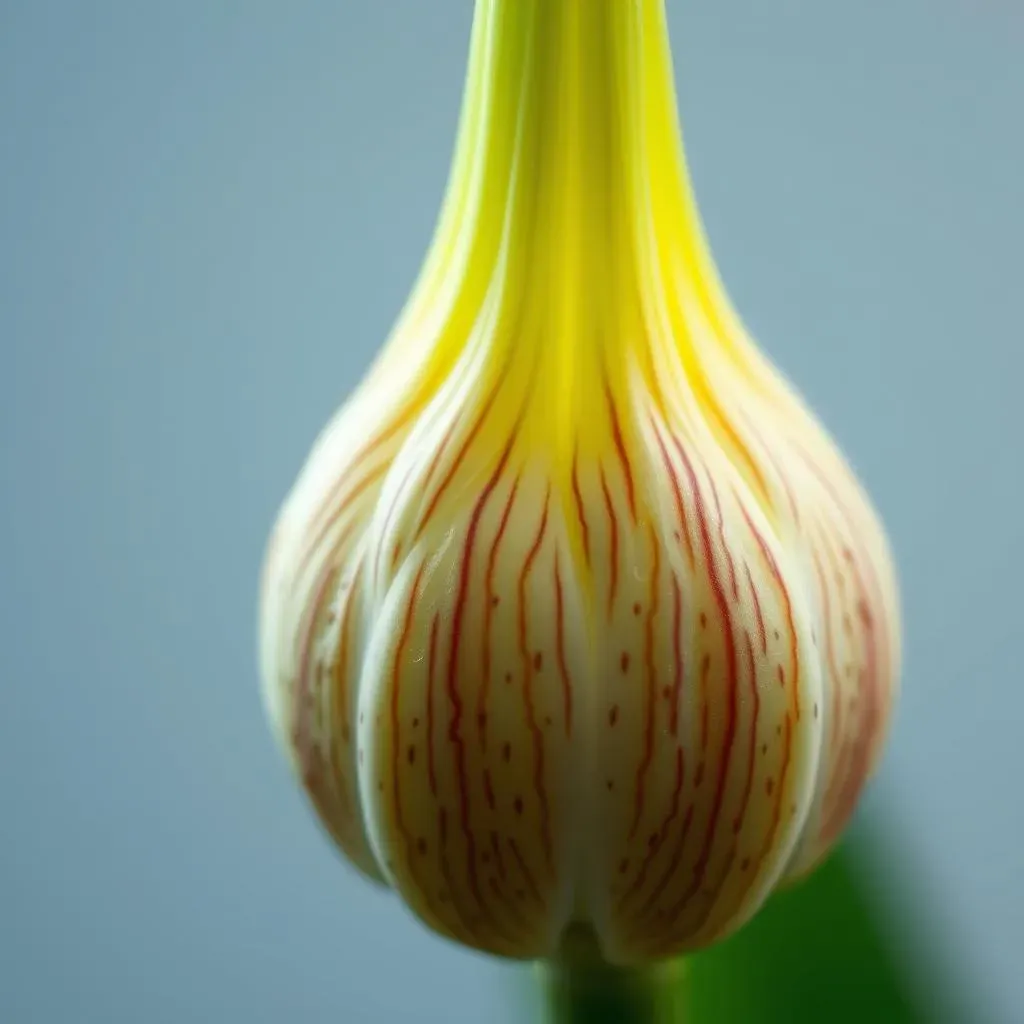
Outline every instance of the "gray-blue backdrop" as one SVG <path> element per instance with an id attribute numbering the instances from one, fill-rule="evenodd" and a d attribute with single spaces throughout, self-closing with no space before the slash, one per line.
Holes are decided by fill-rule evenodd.
<path id="1" fill-rule="evenodd" d="M 434 939 L 337 861 L 308 815 L 264 729 L 255 673 L 255 593 L 262 546 L 274 514 L 316 431 L 361 373 L 395 317 L 428 240 L 447 171 L 471 16 L 470 0 L 336 3 L 258 0 L 1 0 L 0 22 L 0 1020 L 20 1023 L 468 1021 L 518 1019 L 514 973 Z M 714 247 L 735 300 L 764 345 L 806 392 L 860 469 L 889 524 L 903 572 L 907 628 L 906 689 L 889 754 L 866 811 L 894 829 L 889 844 L 905 860 L 878 873 L 879 894 L 897 910 L 894 943 L 907 945 L 922 922 L 974 983 L 993 1019 L 1019 1020 L 1024 1012 L 1021 771 L 1024 488 L 1021 301 L 1024 264 L 1024 12 L 1011 0 L 900 0 L 858 4 L 797 0 L 668 0 L 691 159 Z"/>

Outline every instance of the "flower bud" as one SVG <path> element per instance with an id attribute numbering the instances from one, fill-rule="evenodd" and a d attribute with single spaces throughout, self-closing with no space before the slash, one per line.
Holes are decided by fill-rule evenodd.
<path id="1" fill-rule="evenodd" d="M 571 924 L 588 925 L 612 963 L 648 961 L 706 946 L 739 928 L 782 881 L 811 869 L 841 834 L 878 759 L 899 672 L 899 621 L 894 573 L 883 530 L 848 466 L 799 398 L 751 342 L 721 288 L 693 202 L 678 127 L 662 0 L 477 0 L 465 101 L 448 195 L 421 278 L 377 364 L 319 438 L 280 514 L 268 549 L 261 594 L 261 666 L 269 718 L 321 820 L 353 864 L 391 886 L 429 927 L 468 946 L 513 958 L 548 957 Z"/>

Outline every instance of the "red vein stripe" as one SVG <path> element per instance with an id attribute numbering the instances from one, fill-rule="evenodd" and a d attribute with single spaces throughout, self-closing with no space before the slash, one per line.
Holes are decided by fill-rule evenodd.
<path id="1" fill-rule="evenodd" d="M 753 580 L 749 565 L 744 559 L 744 570 L 754 606 L 758 637 L 763 655 L 767 653 L 767 635 L 765 622 L 757 588 Z"/>
<path id="2" fill-rule="evenodd" d="M 669 863 L 637 914 L 637 927 L 639 931 L 646 931 L 643 925 L 649 922 L 652 913 L 671 881 L 677 877 L 694 815 L 695 806 L 692 801 L 688 807 L 682 823 Z M 664 913 L 659 913 L 658 917 L 663 917 Z"/>
<path id="3" fill-rule="evenodd" d="M 477 717 L 479 737 L 482 751 L 486 753 L 487 737 L 487 701 L 490 689 L 492 670 L 492 631 L 495 593 L 494 580 L 499 549 L 507 528 L 518 490 L 520 479 L 518 474 L 513 481 L 506 503 L 503 509 L 496 534 L 488 555 L 485 580 L 484 615 L 482 655 L 482 683 L 478 694 Z"/>
<path id="4" fill-rule="evenodd" d="M 494 858 L 498 876 L 501 882 L 505 881 L 507 876 L 503 857 L 501 853 L 500 843 L 498 833 L 493 829 L 490 834 L 491 848 Z"/>
<path id="5" fill-rule="evenodd" d="M 496 877 L 492 876 L 489 879 L 489 889 L 499 901 L 503 910 L 507 913 L 510 920 L 505 922 L 512 930 L 505 934 L 521 937 L 529 932 L 530 927 L 522 912 L 503 886 Z"/>
<path id="6" fill-rule="evenodd" d="M 531 896 L 538 905 L 543 906 L 544 901 L 529 869 L 514 838 L 509 837 L 508 842 L 509 848 L 518 867 Z"/>
<path id="7" fill-rule="evenodd" d="M 880 694 L 878 690 L 879 667 L 888 662 L 889 637 L 884 615 L 877 619 L 871 613 L 871 605 L 884 610 L 885 605 L 871 558 L 856 558 L 851 548 L 845 551 L 847 561 L 854 573 L 861 597 L 858 603 L 858 617 L 863 628 L 866 651 L 865 684 L 861 692 L 867 706 L 864 712 L 864 728 L 869 735 L 878 728 Z M 858 535 L 852 527 L 847 509 L 833 482 L 818 464 L 815 458 L 795 439 L 791 439 L 792 444 L 833 501 L 837 512 L 851 539 Z M 851 811 L 856 799 L 859 784 L 854 784 L 851 792 L 844 794 L 844 803 L 849 802 Z M 838 808 L 829 815 L 828 826 L 836 830 L 841 824 Z M 871 595 L 862 575 L 860 566 L 871 579 Z M 866 751 L 864 759 L 865 763 L 871 751 Z M 868 597 L 876 598 L 872 603 Z"/>
<path id="8" fill-rule="evenodd" d="M 642 889 L 653 861 L 662 848 L 672 824 L 679 812 L 681 794 L 685 778 L 685 765 L 683 748 L 677 744 L 675 760 L 675 780 L 669 808 L 657 832 L 657 841 L 649 846 L 640 868 L 629 888 L 624 894 L 620 905 L 625 905 L 627 901 Z"/>
<path id="9" fill-rule="evenodd" d="M 734 601 L 739 601 L 738 579 L 734 560 L 730 546 L 727 544 L 724 531 L 724 517 L 717 489 L 713 476 L 709 473 L 708 478 L 716 511 L 717 530 L 729 571 L 731 593 Z"/>
<path id="10" fill-rule="evenodd" d="M 408 423 L 416 411 L 416 403 L 409 402 L 399 415 L 360 448 L 339 476 L 336 483 L 331 489 L 320 508 L 326 509 L 346 487 L 351 476 L 376 448 L 380 447 L 397 434 L 400 429 Z M 328 516 L 328 525 L 321 533 L 315 543 L 318 544 L 329 525 L 351 502 L 356 495 L 349 493 L 341 507 Z M 387 463 L 372 471 L 373 475 L 379 475 L 387 469 Z"/>
<path id="11" fill-rule="evenodd" d="M 429 646 L 426 704 L 426 725 L 428 764 L 428 778 L 432 796 L 437 797 L 437 783 L 434 741 L 435 693 L 439 621 L 439 613 L 435 613 L 432 621 Z"/>
<path id="12" fill-rule="evenodd" d="M 839 516 L 849 536 L 859 550 L 859 556 L 865 555 L 860 544 L 856 543 L 859 532 L 851 521 L 847 505 L 842 499 L 832 480 L 818 464 L 815 458 L 795 439 L 791 442 L 834 502 Z M 848 548 L 847 560 L 857 576 L 863 596 L 869 607 L 874 607 L 885 610 L 885 603 L 873 563 L 869 557 L 854 557 L 853 551 Z M 886 621 L 884 615 L 877 620 L 878 631 L 873 640 L 882 653 L 878 654 L 878 665 L 888 663 L 890 640 Z M 870 577 L 870 588 L 861 576 L 857 565 Z M 874 600 L 868 601 L 869 589 Z"/>
<path id="13" fill-rule="evenodd" d="M 735 741 L 738 711 L 737 660 L 731 615 L 728 602 L 718 574 L 703 500 L 692 465 L 677 437 L 673 439 L 690 479 L 693 490 L 702 548 L 714 599 L 719 611 L 725 657 L 726 678 L 729 696 L 726 712 L 723 740 L 710 816 L 702 847 L 694 867 L 694 876 L 691 885 L 668 913 L 674 921 L 703 883 L 724 802 L 725 786 Z"/>
<path id="14" fill-rule="evenodd" d="M 851 753 L 850 761 L 836 799 L 831 802 L 831 809 L 825 825 L 827 839 L 834 838 L 855 806 L 859 791 L 866 780 L 870 741 L 879 724 L 878 697 L 876 690 L 878 673 L 878 655 L 873 616 L 870 611 L 867 590 L 856 561 L 851 559 L 850 564 L 853 571 L 858 595 L 857 614 L 863 640 L 864 664 L 858 679 L 858 698 L 859 722 Z M 830 794 L 826 792 L 826 806 L 830 806 Z"/>
<path id="15" fill-rule="evenodd" d="M 528 723 L 533 738 L 534 758 L 533 781 L 539 802 L 542 837 L 546 862 L 550 868 L 553 858 L 552 843 L 550 829 L 548 800 L 544 783 L 544 738 L 536 718 L 532 689 L 533 661 L 528 647 L 527 624 L 528 597 L 527 592 L 527 581 L 544 539 L 549 521 L 550 485 L 545 495 L 540 523 L 532 545 L 528 552 L 521 571 L 518 583 L 519 616 L 518 621 L 518 640 L 524 672 L 523 693 Z"/>
<path id="16" fill-rule="evenodd" d="M 361 561 L 352 577 L 345 595 L 345 606 L 339 626 L 339 641 L 333 668 L 333 684 L 334 706 L 340 722 L 340 734 L 334 737 L 329 745 L 329 758 L 336 791 L 342 803 L 342 815 L 353 818 L 352 802 L 348 790 L 346 774 L 341 755 L 341 745 L 350 743 L 350 731 L 348 701 L 350 626 L 356 591 L 362 572 L 363 562 Z"/>
<path id="17" fill-rule="evenodd" d="M 751 690 L 754 697 L 754 712 L 750 732 L 748 751 L 748 771 L 741 808 L 733 822 L 734 836 L 738 835 L 752 795 L 757 742 L 757 726 L 760 710 L 760 701 L 756 681 L 756 671 L 752 639 L 749 631 L 744 630 Z M 747 880 L 732 902 L 729 914 L 722 916 L 725 922 L 729 921 L 737 908 L 741 907 L 773 840 L 781 814 L 782 791 L 788 766 L 790 737 L 789 732 L 789 720 L 787 715 L 786 759 L 780 779 L 780 794 L 776 805 L 775 822 L 769 841 L 756 857 L 750 858 L 742 870 L 747 871 Z M 705 926 L 713 911 L 734 863 L 737 850 L 735 840 L 713 897 L 700 920 L 693 929 L 694 935 Z"/>
<path id="18" fill-rule="evenodd" d="M 299 630 L 301 654 L 295 682 L 293 740 L 305 785 L 309 788 L 316 785 L 316 767 L 312 762 L 310 731 L 313 700 L 310 691 L 310 673 L 317 621 L 321 613 L 324 596 L 339 572 L 333 564 L 327 563 L 317 578 Z"/>
<path id="19" fill-rule="evenodd" d="M 727 416 L 723 414 L 717 404 L 712 401 L 711 411 L 725 434 L 749 469 L 759 489 L 766 499 L 770 500 L 769 493 L 762 471 L 751 454 L 745 442 L 741 439 Z"/>
<path id="20" fill-rule="evenodd" d="M 466 935 L 474 939 L 478 938 L 475 926 L 464 912 L 455 887 L 447 855 L 448 830 L 447 825 L 447 812 L 444 807 L 440 807 L 438 813 L 438 837 L 439 863 L 442 875 L 447 891 L 446 895 L 451 901 L 458 923 Z"/>
<path id="21" fill-rule="evenodd" d="M 492 829 L 490 833 L 490 848 L 497 872 L 497 876 L 492 876 L 489 880 L 491 891 L 498 897 L 502 906 L 512 919 L 511 924 L 515 934 L 522 936 L 530 932 L 530 926 L 526 918 L 508 890 L 507 882 L 508 877 L 498 833 Z"/>
<path id="22" fill-rule="evenodd" d="M 566 738 L 571 737 L 572 731 L 573 701 L 572 686 L 567 662 L 565 646 L 564 610 L 563 588 L 557 550 L 554 561 L 554 582 L 556 613 L 556 656 L 562 689 L 564 724 Z"/>
<path id="23" fill-rule="evenodd" d="M 396 489 L 388 508 L 380 532 L 381 543 L 378 550 L 376 562 L 376 572 L 379 577 L 384 562 L 386 546 L 384 542 L 394 517 L 398 503 L 416 466 L 415 462 L 411 461 L 404 474 L 401 483 Z M 391 566 L 392 570 L 397 564 L 400 551 L 400 541 L 396 541 L 392 555 Z"/>
<path id="24" fill-rule="evenodd" d="M 341 737 L 344 742 L 348 742 L 350 735 L 350 724 L 348 704 L 349 699 L 348 686 L 349 673 L 348 668 L 351 639 L 351 621 L 355 604 L 355 595 L 360 582 L 365 563 L 361 559 L 351 579 L 345 598 L 345 607 L 339 626 L 340 633 L 337 654 L 334 667 L 336 697 L 341 714 Z"/>
<path id="25" fill-rule="evenodd" d="M 763 455 L 773 469 L 782 487 L 793 516 L 794 526 L 800 527 L 800 515 L 798 506 L 788 480 L 773 452 L 773 446 L 766 443 L 753 419 L 741 411 L 739 414 L 748 429 L 757 440 Z"/>
<path id="26" fill-rule="evenodd" d="M 853 568 L 863 591 L 863 601 L 857 609 L 858 617 L 871 636 L 873 657 L 873 670 L 868 677 L 870 688 L 868 693 L 873 723 L 872 747 L 877 745 L 882 705 L 886 696 L 891 693 L 893 669 L 889 668 L 885 675 L 885 693 L 882 692 L 882 665 L 891 665 L 890 639 L 884 614 L 885 606 L 875 568 L 870 559 L 856 560 L 852 549 L 846 547 L 844 555 Z M 877 608 L 882 614 L 876 617 L 871 608 Z M 871 593 L 876 599 L 874 604 L 868 599 Z"/>
<path id="27" fill-rule="evenodd" d="M 673 671 L 672 700 L 670 714 L 670 732 L 673 737 L 678 737 L 679 715 L 679 709 L 683 680 L 683 662 L 681 650 L 682 634 L 681 612 L 682 608 L 681 591 L 677 575 L 673 572 L 671 576 L 673 597 L 672 636 L 673 658 Z"/>
<path id="28" fill-rule="evenodd" d="M 311 560 L 329 533 L 347 509 L 378 479 L 383 475 L 388 468 L 387 464 L 381 464 L 372 470 L 351 490 L 337 509 L 330 513 L 306 545 L 299 561 L 298 575 L 306 570 Z M 332 546 L 333 551 L 338 551 L 351 534 L 355 525 L 354 521 L 348 523 Z"/>
<path id="29" fill-rule="evenodd" d="M 755 864 L 763 863 L 775 842 L 781 822 L 783 805 L 787 795 L 786 787 L 788 780 L 791 762 L 792 744 L 792 731 L 793 725 L 791 716 L 787 713 L 784 719 L 784 742 L 781 766 L 776 791 L 777 795 L 773 811 L 772 822 L 766 836 L 765 841 L 755 860 Z M 748 888 L 756 875 L 756 866 L 751 871 Z"/>
<path id="30" fill-rule="evenodd" d="M 733 822 L 733 834 L 739 834 L 746 814 L 752 792 L 756 757 L 757 729 L 760 711 L 760 699 L 752 639 L 748 630 L 744 630 L 751 700 L 753 709 L 748 742 L 748 769 L 740 808 Z"/>
<path id="31" fill-rule="evenodd" d="M 792 692 L 795 718 L 798 723 L 801 718 L 801 707 L 799 691 L 800 675 L 800 666 L 796 632 L 791 599 L 777 563 L 765 540 L 753 522 L 744 505 L 740 502 L 739 507 L 750 531 L 756 541 L 764 559 L 777 585 L 784 604 L 790 643 L 790 657 L 793 670 L 792 679 Z"/>
<path id="32" fill-rule="evenodd" d="M 458 417 L 454 416 L 449 424 L 435 450 L 428 465 L 421 487 L 424 492 L 432 482 L 438 466 L 447 449 L 455 430 L 459 423 Z"/>
<path id="33" fill-rule="evenodd" d="M 417 403 L 410 400 L 389 425 L 370 438 L 356 454 L 350 466 L 350 470 L 356 468 L 374 450 L 387 442 L 412 418 L 417 409 Z"/>
<path id="34" fill-rule="evenodd" d="M 591 563 L 590 540 L 590 533 L 580 486 L 578 474 L 578 448 L 574 453 L 572 469 L 572 489 L 575 509 L 580 528 L 586 564 L 589 568 Z"/>
<path id="35" fill-rule="evenodd" d="M 660 546 L 652 526 L 650 532 L 652 559 L 652 566 L 648 613 L 646 617 L 644 645 L 645 669 L 645 703 L 644 746 L 641 761 L 637 769 L 635 789 L 634 814 L 629 834 L 630 841 L 634 838 L 642 818 L 645 799 L 645 781 L 654 756 L 654 720 L 657 697 L 657 676 L 654 653 L 654 626 L 659 607 Z"/>
<path id="36" fill-rule="evenodd" d="M 695 935 L 700 933 L 713 913 L 734 865 L 737 852 L 737 838 L 741 830 L 752 793 L 757 739 L 757 725 L 760 709 L 760 699 L 757 687 L 753 640 L 748 630 L 743 629 L 747 658 L 748 678 L 753 699 L 754 710 L 748 740 L 747 774 L 740 806 L 732 821 L 732 830 L 733 838 L 728 855 L 713 892 L 703 912 L 691 928 L 691 933 Z M 748 862 L 746 869 L 750 867 Z"/>
<path id="37" fill-rule="evenodd" d="M 619 554 L 619 546 L 618 523 L 603 466 L 600 466 L 600 479 L 604 502 L 609 524 L 609 539 L 610 551 L 609 555 L 610 569 L 610 576 L 608 602 L 608 614 L 611 615 L 614 605 L 618 582 Z"/>
<path id="38" fill-rule="evenodd" d="M 493 386 L 471 428 L 460 447 L 447 472 L 435 491 L 419 524 L 414 539 L 419 539 L 433 515 L 444 493 L 448 488 L 471 445 L 479 433 L 493 405 L 505 376 L 506 365 Z"/>
<path id="39" fill-rule="evenodd" d="M 414 840 L 405 823 L 402 808 L 400 775 L 402 748 L 399 709 L 403 659 L 410 639 L 415 611 L 426 563 L 423 563 L 418 570 L 411 590 L 392 665 L 390 703 L 392 797 L 396 828 L 404 841 L 406 851 L 406 863 L 417 889 L 429 900 L 429 893 L 419 880 L 416 859 Z"/>
<path id="40" fill-rule="evenodd" d="M 605 390 L 613 437 L 614 444 L 626 484 L 628 504 L 631 520 L 635 523 L 637 519 L 635 489 L 632 471 L 626 450 L 618 416 L 610 388 L 606 381 Z"/>
<path id="41" fill-rule="evenodd" d="M 470 825 L 470 805 L 465 759 L 465 742 L 460 732 L 463 704 L 457 683 L 458 665 L 463 623 L 469 587 L 473 551 L 483 512 L 506 467 L 515 438 L 513 433 L 507 442 L 496 467 L 486 484 L 473 510 L 465 539 L 455 604 L 453 611 L 446 686 L 451 712 L 449 720 L 448 737 L 454 748 L 456 777 L 459 796 L 459 818 L 467 850 L 467 862 L 470 890 L 484 914 L 489 913 L 480 888 L 477 869 L 475 836 Z"/>
<path id="42" fill-rule="evenodd" d="M 689 531 L 686 512 L 679 478 L 659 428 L 655 420 L 651 416 L 651 423 L 672 487 L 681 538 L 684 540 L 690 566 L 693 570 L 695 563 L 695 554 Z"/>
<path id="43" fill-rule="evenodd" d="M 826 789 L 826 801 L 833 790 L 833 785 L 839 773 L 846 747 L 845 741 L 841 748 L 836 745 L 843 737 L 841 726 L 843 715 L 844 694 L 840 674 L 835 660 L 833 611 L 828 586 L 817 549 L 811 544 L 811 551 L 822 602 L 822 615 L 825 632 L 824 638 L 828 668 L 832 678 L 833 716 L 830 741 L 831 764 Z"/>

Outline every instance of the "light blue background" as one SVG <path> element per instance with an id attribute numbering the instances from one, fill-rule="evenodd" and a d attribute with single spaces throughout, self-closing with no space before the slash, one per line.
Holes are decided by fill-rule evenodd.
<path id="1" fill-rule="evenodd" d="M 264 538 L 314 434 L 361 373 L 398 311 L 428 240 L 447 171 L 470 23 L 470 1 L 284 2 L 265 0 L 0 0 L 0 811 L 0 1020 L 7 1022 L 224 1022 L 514 1021 L 516 973 L 438 942 L 336 860 L 287 777 L 263 724 L 254 665 L 255 592 Z M 1024 265 L 1024 11 L 1011 0 L 894 0 L 872 3 L 668 0 L 691 159 L 713 245 L 736 302 L 767 349 L 808 394 L 859 468 L 888 522 L 903 572 L 907 635 L 906 689 L 888 757 L 868 808 L 897 829 L 878 885 L 899 919 L 893 942 L 912 939 L 915 899 L 946 957 L 970 973 L 982 1006 L 997 1020 L 1023 1020 L 1024 816 L 1021 780 L 1024 487 L 1021 300 Z"/>

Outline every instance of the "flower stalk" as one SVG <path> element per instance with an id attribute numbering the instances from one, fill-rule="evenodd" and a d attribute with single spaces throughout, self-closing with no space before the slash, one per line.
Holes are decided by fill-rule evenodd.
<path id="1" fill-rule="evenodd" d="M 585 929 L 570 929 L 565 935 L 559 955 L 549 962 L 537 966 L 545 1007 L 545 1024 L 686 1024 L 685 962 L 674 960 L 633 967 L 614 967 L 603 960 L 591 934 Z"/>

